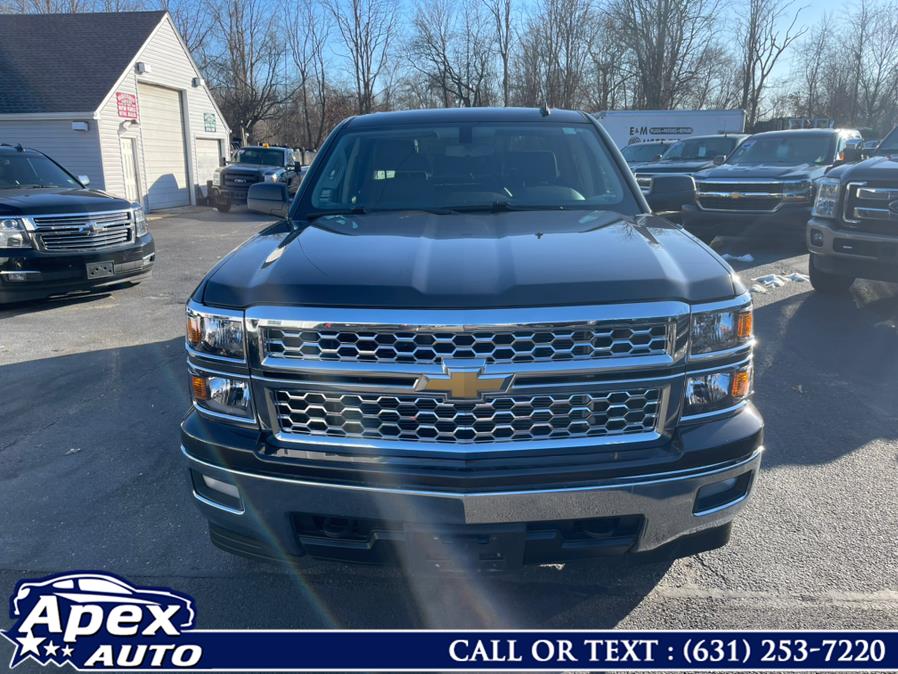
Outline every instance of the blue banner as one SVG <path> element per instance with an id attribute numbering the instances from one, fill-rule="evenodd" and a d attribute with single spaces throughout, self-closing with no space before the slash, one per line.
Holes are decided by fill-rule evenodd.
<path id="1" fill-rule="evenodd" d="M 196 613 L 192 597 L 168 588 L 138 587 L 119 577 L 103 572 L 75 572 L 19 582 L 10 598 L 10 617 L 16 622 L 1 634 L 13 645 L 11 668 L 29 659 L 44 665 L 70 664 L 80 670 L 209 671 L 550 671 L 588 669 L 639 671 L 898 671 L 898 631 L 681 631 L 541 630 L 196 630 Z"/>

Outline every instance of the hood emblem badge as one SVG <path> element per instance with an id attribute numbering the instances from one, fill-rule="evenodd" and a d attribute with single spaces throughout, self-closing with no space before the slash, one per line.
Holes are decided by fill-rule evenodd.
<path id="1" fill-rule="evenodd" d="M 449 360 L 442 363 L 443 375 L 422 375 L 415 384 L 415 390 L 422 392 L 444 393 L 449 400 L 473 400 L 482 399 L 485 393 L 499 393 L 507 390 L 513 377 L 512 375 L 483 375 L 485 361 L 472 360 Z"/>

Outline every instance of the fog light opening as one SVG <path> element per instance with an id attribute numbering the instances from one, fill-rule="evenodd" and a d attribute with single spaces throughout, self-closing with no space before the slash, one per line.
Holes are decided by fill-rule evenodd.
<path id="1" fill-rule="evenodd" d="M 810 233 L 810 240 L 812 245 L 817 247 L 823 246 L 824 242 L 824 238 L 823 234 L 820 230 L 812 229 Z"/>
<path id="2" fill-rule="evenodd" d="M 734 505 L 746 498 L 751 482 L 753 472 L 749 471 L 739 476 L 726 479 L 706 485 L 700 489 L 697 493 L 692 513 L 697 516 L 706 515 Z"/>
<path id="3" fill-rule="evenodd" d="M 203 501 L 217 507 L 233 512 L 242 513 L 244 510 L 239 489 L 235 484 L 218 479 L 191 469 L 191 476 L 195 494 Z"/>

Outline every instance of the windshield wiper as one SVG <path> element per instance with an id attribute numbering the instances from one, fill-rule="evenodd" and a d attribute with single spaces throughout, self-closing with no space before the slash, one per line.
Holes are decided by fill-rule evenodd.
<path id="1" fill-rule="evenodd" d="M 365 207 L 355 207 L 348 209 L 339 209 L 315 211 L 305 214 L 301 219 L 310 222 L 321 217 L 334 216 L 357 215 L 363 215 L 369 212 Z"/>

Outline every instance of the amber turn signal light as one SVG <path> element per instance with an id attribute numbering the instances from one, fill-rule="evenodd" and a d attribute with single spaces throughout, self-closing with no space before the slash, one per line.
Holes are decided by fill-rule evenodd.
<path id="1" fill-rule="evenodd" d="M 209 399 L 210 395 L 207 381 L 204 377 L 193 375 L 191 378 L 191 383 L 194 399 L 202 401 Z"/>
<path id="2" fill-rule="evenodd" d="M 750 392 L 751 378 L 749 370 L 741 370 L 733 374 L 730 387 L 730 394 L 734 400 L 739 400 L 748 396 Z"/>
<path id="3" fill-rule="evenodd" d="M 737 323 L 736 327 L 737 337 L 741 340 L 747 340 L 752 336 L 753 322 L 753 315 L 750 309 L 737 314 Z"/>
<path id="4" fill-rule="evenodd" d="M 186 329 L 187 341 L 192 345 L 199 344 L 202 338 L 202 334 L 201 317 L 194 315 L 187 317 L 187 324 Z"/>

